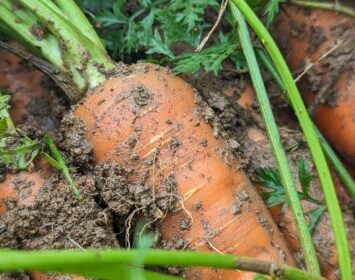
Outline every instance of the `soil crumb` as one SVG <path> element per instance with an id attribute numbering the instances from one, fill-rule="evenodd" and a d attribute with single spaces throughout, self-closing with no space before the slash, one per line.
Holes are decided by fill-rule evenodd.
<path id="1" fill-rule="evenodd" d="M 92 169 L 92 145 L 85 137 L 85 131 L 86 133 L 85 125 L 82 121 L 76 118 L 72 112 L 67 113 L 61 123 L 60 130 L 60 134 L 58 138 L 60 144 L 59 146 L 64 153 L 66 161 L 68 164 L 87 169 Z"/>

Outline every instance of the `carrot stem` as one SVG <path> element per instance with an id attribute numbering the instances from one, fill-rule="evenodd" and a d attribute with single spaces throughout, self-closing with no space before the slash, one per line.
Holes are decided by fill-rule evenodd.
<path id="1" fill-rule="evenodd" d="M 278 276 L 282 279 L 297 280 L 301 279 L 308 280 L 324 280 L 324 278 L 284 264 L 278 264 L 259 260 L 248 257 L 243 257 L 232 255 L 223 255 L 215 253 L 210 253 L 167 250 L 141 250 L 137 249 L 129 250 L 112 250 L 91 250 L 81 251 L 74 250 L 27 251 L 5 250 L 0 251 L 0 272 L 9 272 L 21 270 L 38 271 L 45 271 L 65 273 L 73 273 L 84 270 L 84 268 L 100 268 L 104 267 L 107 269 L 119 265 L 134 265 L 138 258 L 142 258 L 142 263 L 146 266 L 170 266 L 189 267 L 193 266 L 221 268 L 226 269 L 236 269 L 246 271 L 251 271 L 274 276 Z"/>
<path id="2" fill-rule="evenodd" d="M 61 56 L 60 51 L 57 40 L 55 37 L 47 33 L 45 39 L 39 37 L 40 35 L 36 38 L 35 27 L 38 32 L 41 28 L 38 24 L 37 19 L 32 14 L 20 7 L 15 9 L 12 7 L 13 3 L 9 0 L 4 0 L 0 2 L 0 20 L 11 30 L 8 35 L 14 37 L 22 43 L 28 48 L 36 55 L 44 58 L 50 63 L 56 66 L 59 70 L 65 70 Z"/>
<path id="3" fill-rule="evenodd" d="M 355 198 L 355 182 L 337 155 L 318 129 L 314 124 L 314 126 L 316 129 L 320 143 L 327 158 L 330 163 L 336 172 L 344 186 L 352 197 Z M 273 63 L 265 52 L 265 51 L 261 49 L 256 50 L 257 55 L 261 62 L 274 79 L 277 84 L 284 93 L 286 91 L 283 83 Z"/>
<path id="4" fill-rule="evenodd" d="M 55 65 L 63 76 L 70 77 L 70 86 L 60 86 L 67 89 L 66 92 L 69 98 L 74 102 L 78 101 L 91 89 L 103 82 L 115 67 L 114 63 L 109 57 L 101 45 L 93 42 L 90 34 L 95 32 L 93 28 L 88 24 L 84 25 L 83 31 L 80 26 L 76 26 L 77 21 L 71 20 L 76 14 L 78 20 L 84 16 L 78 7 L 71 9 L 70 16 L 60 9 L 67 1 L 59 1 L 60 6 L 57 6 L 55 2 L 40 0 L 18 0 L 19 4 L 13 12 L 13 3 L 9 0 L 5 0 L 0 5 L 0 19 L 12 32 L 11 37 L 20 38 L 35 54 L 43 56 L 46 60 Z M 40 24 L 44 34 L 43 38 L 37 38 L 31 31 L 34 24 Z M 45 48 L 48 45 L 56 50 L 52 53 L 51 48 Z M 68 79 L 63 80 L 63 84 L 68 83 Z M 21 24 L 17 25 L 20 18 Z M 76 5 L 72 1 L 71 6 Z M 91 33 L 86 30 L 91 29 Z"/>
<path id="5" fill-rule="evenodd" d="M 263 80 L 256 58 L 251 40 L 248 31 L 247 25 L 243 16 L 235 5 L 231 3 L 230 7 L 235 20 L 237 24 L 237 29 L 240 41 L 248 66 L 250 75 L 253 83 L 260 109 L 265 125 L 268 137 L 271 144 L 274 156 L 276 159 L 280 176 L 287 195 L 289 205 L 296 223 L 299 234 L 302 251 L 304 255 L 306 264 L 308 271 L 317 275 L 320 275 L 320 269 L 315 249 L 310 232 L 306 223 L 303 211 L 294 180 L 291 171 L 286 154 L 282 145 L 281 138 L 273 115 L 272 110 L 266 91 Z"/>
<path id="6" fill-rule="evenodd" d="M 339 3 L 339 1 L 335 1 L 335 3 L 320 2 L 314 1 L 291 0 L 290 0 L 289 2 L 296 5 L 307 8 L 313 8 L 320 9 L 329 10 L 345 14 L 346 15 L 353 17 L 355 17 L 355 12 L 352 8 L 348 7 L 345 6 Z"/>
<path id="7" fill-rule="evenodd" d="M 60 9 L 70 20 L 73 24 L 79 28 L 80 28 L 81 32 L 98 47 L 104 51 L 105 51 L 105 48 L 102 43 L 99 37 L 93 28 L 91 24 L 87 18 L 82 12 L 75 2 L 72 0 L 54 0 L 54 1 Z"/>
<path id="8" fill-rule="evenodd" d="M 237 6 L 262 43 L 265 47 L 274 63 L 275 66 L 279 73 L 286 88 L 288 96 L 303 131 L 312 155 L 320 180 L 331 221 L 334 234 L 338 257 L 340 271 L 342 279 L 352 279 L 353 277 L 349 247 L 341 211 L 330 172 L 317 136 L 316 131 L 306 109 L 291 73 L 282 55 L 275 42 L 263 24 L 244 0 L 230 0 Z"/>

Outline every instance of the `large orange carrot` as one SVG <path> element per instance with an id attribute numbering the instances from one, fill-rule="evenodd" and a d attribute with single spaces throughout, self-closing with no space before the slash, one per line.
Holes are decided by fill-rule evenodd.
<path id="1" fill-rule="evenodd" d="M 321 10 L 308 10 L 290 5 L 285 5 L 275 24 L 275 36 L 278 40 L 290 68 L 296 72 L 296 76 L 304 74 L 299 83 L 300 88 L 305 100 L 309 104 L 314 121 L 329 141 L 348 162 L 355 166 L 355 89 L 353 47 L 355 43 L 355 27 L 353 18 L 341 15 L 334 12 Z M 307 68 L 307 61 L 313 64 L 311 68 Z"/>
<path id="2" fill-rule="evenodd" d="M 76 116 L 85 122 L 87 129 L 86 137 L 93 143 L 95 162 L 115 162 L 133 168 L 132 180 L 145 180 L 154 187 L 158 195 L 164 191 L 164 181 L 174 174 L 177 182 L 177 189 L 186 210 L 175 214 L 169 214 L 162 222 L 163 237 L 170 239 L 185 239 L 193 250 L 214 250 L 271 260 L 276 262 L 283 261 L 294 263 L 292 258 L 269 214 L 244 172 L 238 167 L 238 163 L 223 138 L 216 133 L 206 120 L 213 121 L 213 115 L 208 107 L 201 102 L 191 86 L 161 67 L 145 64 L 133 66 L 133 72 L 127 76 L 112 78 L 99 87 L 92 96 L 85 98 L 75 109 Z M 248 279 L 244 273 L 220 271 L 221 279 Z M 202 279 L 213 279 L 211 272 L 207 270 L 198 270 Z M 137 140 L 133 150 L 128 141 L 133 138 Z M 190 219 L 188 228 L 183 224 Z"/>

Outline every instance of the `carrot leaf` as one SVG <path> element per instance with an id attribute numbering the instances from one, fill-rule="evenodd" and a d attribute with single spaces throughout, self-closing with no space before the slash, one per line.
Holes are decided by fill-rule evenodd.
<path id="1" fill-rule="evenodd" d="M 26 136 L 18 137 L 5 137 L 0 140 L 0 164 L 4 164 L 8 166 L 8 169 L 19 170 L 23 170 L 28 168 L 39 153 L 41 145 L 39 141 L 30 139 Z M 9 141 L 15 141 L 10 146 L 8 143 Z"/>
<path id="2" fill-rule="evenodd" d="M 255 171 L 258 177 L 255 182 L 271 190 L 263 192 L 262 196 L 264 200 L 269 208 L 274 207 L 274 206 L 287 203 L 287 197 L 284 186 L 281 181 L 279 173 L 276 169 L 268 167 L 266 168 L 259 168 Z M 300 200 L 306 200 L 312 203 L 319 205 L 323 205 L 323 202 L 314 198 L 310 195 L 309 190 L 311 183 L 312 177 L 307 165 L 303 157 L 299 157 L 297 161 L 299 180 L 302 190 L 297 192 Z"/>
<path id="3" fill-rule="evenodd" d="M 171 61 L 177 61 L 173 70 L 177 73 L 185 73 L 187 72 L 196 73 L 202 66 L 206 72 L 212 72 L 216 75 L 222 68 L 222 62 L 226 59 L 233 54 L 235 54 L 237 50 L 236 46 L 228 42 L 226 43 L 206 48 L 201 51 L 197 53 L 186 53 L 182 55 Z"/>
<path id="4" fill-rule="evenodd" d="M 0 139 L 6 136 L 6 134 L 13 134 L 17 131 L 16 130 L 9 113 L 10 104 L 10 99 L 11 99 L 10 95 L 4 94 L 0 91 Z"/>
<path id="5" fill-rule="evenodd" d="M 326 209 L 326 206 L 323 205 L 323 206 L 318 207 L 306 213 L 306 214 L 310 219 L 310 221 L 308 225 L 310 231 L 313 236 L 314 232 L 314 231 L 322 215 Z"/>
<path id="6" fill-rule="evenodd" d="M 269 0 L 265 8 L 264 14 L 266 17 L 266 26 L 269 27 L 272 23 L 277 14 L 278 13 L 280 4 L 285 2 L 285 0 Z"/>
<path id="7" fill-rule="evenodd" d="M 307 163 L 304 158 L 302 156 L 297 159 L 298 177 L 302 188 L 302 192 L 308 195 L 308 192 L 312 178 L 312 174 L 310 172 L 309 167 Z"/>

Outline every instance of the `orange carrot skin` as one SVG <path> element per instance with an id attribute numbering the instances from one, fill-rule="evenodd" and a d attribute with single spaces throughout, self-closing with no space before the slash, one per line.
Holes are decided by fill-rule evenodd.
<path id="1" fill-rule="evenodd" d="M 322 10 L 307 10 L 291 5 L 284 5 L 283 10 L 278 17 L 275 24 L 275 37 L 279 40 L 281 48 L 283 49 L 286 60 L 292 71 L 303 70 L 308 59 L 315 62 L 323 55 L 337 44 L 339 39 L 345 39 L 332 35 L 334 28 L 342 26 L 350 26 L 346 34 L 347 37 L 355 38 L 355 30 L 353 18 L 338 14 L 334 12 Z M 335 106 L 330 106 L 326 104 L 321 105 L 313 114 L 313 119 L 326 138 L 349 163 L 354 167 L 355 162 L 355 83 L 354 72 L 350 65 L 343 65 L 341 72 L 336 79 L 335 88 L 337 98 Z M 315 95 L 311 90 L 312 85 L 304 79 L 300 79 L 299 86 L 304 97 L 306 103 L 310 104 Z M 324 67 L 322 67 L 319 63 L 314 65 L 312 70 L 319 72 L 323 71 L 321 75 L 321 81 L 324 85 L 329 81 L 331 73 Z M 323 38 L 311 52 L 310 50 L 312 40 L 310 38 L 317 28 L 321 28 Z"/>
<path id="2" fill-rule="evenodd" d="M 34 162 L 35 169 L 31 170 L 27 170 L 16 173 L 7 173 L 6 178 L 4 182 L 0 182 L 0 215 L 4 214 L 8 210 L 6 204 L 13 200 L 13 206 L 32 205 L 40 189 L 44 184 L 47 178 L 49 177 L 53 170 L 45 160 L 40 158 Z M 15 185 L 21 182 L 27 182 L 31 187 L 27 190 L 22 193 Z"/>
<path id="3" fill-rule="evenodd" d="M 115 77 L 107 81 L 90 96 L 85 99 L 73 110 L 77 117 L 85 122 L 87 130 L 86 136 L 93 144 L 95 162 L 115 162 L 133 169 L 131 180 L 144 180 L 155 189 L 157 195 L 163 193 L 166 181 L 174 175 L 176 179 L 179 196 L 183 199 L 186 210 L 192 217 L 189 226 L 184 225 L 189 216 L 182 210 L 174 214 L 167 214 L 161 225 L 163 237 L 169 239 L 184 239 L 192 250 L 215 251 L 254 257 L 270 261 L 294 264 L 294 260 L 287 247 L 278 229 L 257 193 L 245 174 L 241 169 L 222 138 L 216 135 L 199 110 L 195 93 L 192 87 L 163 68 L 147 64 L 139 64 L 132 67 L 132 73 L 127 76 Z M 253 274 L 234 271 L 212 271 L 208 269 L 194 269 L 186 272 L 187 278 L 193 278 L 196 273 L 203 279 L 252 279 Z M 233 210 L 234 203 L 240 203 L 240 210 Z M 135 139 L 136 143 L 132 149 L 129 139 Z"/>
<path id="4" fill-rule="evenodd" d="M 31 279 L 34 280 L 62 280 L 63 278 L 64 277 L 58 276 L 57 276 L 45 274 L 41 272 L 32 272 L 34 273 L 30 273 Z M 85 277 L 79 276 L 72 276 L 71 275 L 70 280 L 85 280 Z"/>

